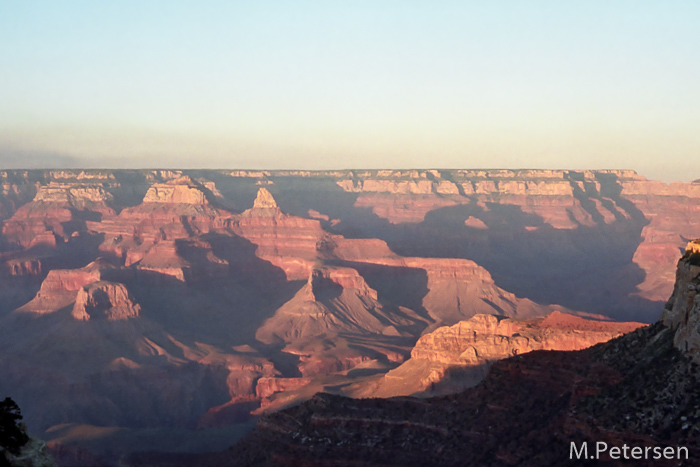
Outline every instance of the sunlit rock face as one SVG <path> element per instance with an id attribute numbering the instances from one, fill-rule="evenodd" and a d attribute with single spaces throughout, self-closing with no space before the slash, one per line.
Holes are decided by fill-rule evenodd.
<path id="1" fill-rule="evenodd" d="M 667 304 L 661 319 L 663 323 L 674 331 L 674 345 L 683 352 L 691 357 L 696 361 L 700 361 L 700 240 L 694 240 L 687 245 L 686 252 L 678 263 L 674 292 Z"/>
<path id="2" fill-rule="evenodd" d="M 559 312 L 554 312 L 544 318 L 530 319 L 505 319 L 490 315 L 478 315 L 449 327 L 442 327 L 420 338 L 411 352 L 411 359 L 386 374 L 378 384 L 369 385 L 360 393 L 367 396 L 388 397 L 399 395 L 431 395 L 457 392 L 465 388 L 474 386 L 484 378 L 492 363 L 502 359 L 536 350 L 580 350 L 617 337 L 641 327 L 642 323 L 623 323 L 586 319 Z"/>

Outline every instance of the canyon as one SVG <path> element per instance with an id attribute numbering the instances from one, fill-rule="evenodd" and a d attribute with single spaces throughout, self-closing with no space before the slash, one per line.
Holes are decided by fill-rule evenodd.
<path id="1" fill-rule="evenodd" d="M 674 287 L 676 259 L 689 240 L 700 236 L 700 183 L 666 184 L 648 180 L 632 171 L 502 170 L 247 171 L 239 170 L 0 170 L 0 373 L 0 392 L 12 396 L 22 408 L 28 427 L 69 460 L 85 450 L 101 453 L 145 449 L 136 440 L 152 432 L 154 450 L 222 450 L 249 429 L 256 418 L 308 400 L 320 391 L 353 397 L 430 396 L 458 392 L 478 384 L 504 358 L 540 350 L 578 350 L 605 341 L 657 321 Z M 691 351 L 700 347 L 696 338 L 679 331 L 674 340 Z M 681 322 L 677 312 L 664 311 L 664 323 Z"/>
<path id="2" fill-rule="evenodd" d="M 318 394 L 300 405 L 262 417 L 254 431 L 228 451 L 191 458 L 188 465 L 224 465 L 234 458 L 239 465 L 397 465 L 471 465 L 498 466 L 582 465 L 592 461 L 605 465 L 625 465 L 631 461 L 644 466 L 696 465 L 700 449 L 700 406 L 698 356 L 700 286 L 699 241 L 691 242 L 678 264 L 675 289 L 659 321 L 593 347 L 577 351 L 553 351 L 539 350 L 496 361 L 480 385 L 454 394 L 426 399 L 404 397 L 355 399 L 329 394 Z M 613 449 L 593 452 L 597 445 L 628 447 L 627 455 L 613 453 Z M 492 317 L 471 324 L 469 328 L 502 326 Z M 668 447 L 675 453 L 668 457 L 657 454 Z M 555 316 L 556 323 L 566 322 L 562 316 Z M 638 447 L 636 456 L 628 452 Z M 591 449 L 582 451 L 585 443 Z"/>

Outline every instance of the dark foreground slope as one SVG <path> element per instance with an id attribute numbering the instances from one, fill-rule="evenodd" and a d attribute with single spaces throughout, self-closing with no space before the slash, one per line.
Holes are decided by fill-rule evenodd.
<path id="1" fill-rule="evenodd" d="M 229 451 L 201 459 L 199 465 L 240 465 L 385 465 L 389 466 L 426 465 L 535 466 L 562 465 L 586 465 L 582 460 L 570 459 L 571 443 L 604 441 L 610 446 L 688 446 L 691 459 L 700 460 L 700 431 L 697 426 L 700 404 L 696 366 L 672 346 L 673 333 L 659 323 L 593 348 L 576 352 L 537 351 L 495 363 L 485 381 L 477 387 L 457 395 L 425 400 L 406 398 L 356 400 L 322 394 L 299 406 L 264 417 L 254 432 Z M 634 465 L 678 465 L 678 461 L 649 460 Z M 617 461 L 600 459 L 590 465 L 616 465 Z"/>
<path id="2" fill-rule="evenodd" d="M 299 406 L 264 417 L 253 432 L 230 450 L 198 460 L 199 465 L 271 465 L 377 465 L 396 466 L 419 465 L 539 466 L 586 465 L 700 465 L 700 376 L 692 343 L 697 341 L 698 330 L 694 323 L 700 310 L 699 287 L 700 267 L 697 263 L 696 244 L 692 243 L 679 264 L 676 287 L 660 322 L 600 345 L 578 352 L 537 351 L 497 362 L 479 386 L 456 395 L 423 400 L 404 398 L 355 400 L 322 394 Z M 572 441 L 580 451 L 583 442 L 589 442 L 589 455 L 595 455 L 595 443 L 603 442 L 612 447 L 640 447 L 645 458 L 634 460 L 613 459 L 606 455 L 594 460 L 571 459 Z M 689 459 L 659 459 L 653 448 L 686 447 Z"/>

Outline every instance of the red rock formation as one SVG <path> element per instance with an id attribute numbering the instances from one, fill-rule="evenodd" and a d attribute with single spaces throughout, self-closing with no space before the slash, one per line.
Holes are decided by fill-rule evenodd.
<path id="1" fill-rule="evenodd" d="M 99 258 L 83 268 L 77 269 L 54 269 L 49 271 L 34 299 L 17 310 L 24 312 L 47 313 L 56 311 L 74 302 L 79 291 L 84 287 L 100 281 L 111 280 L 128 280 L 132 272 L 116 268 L 103 259 Z"/>
<path id="2" fill-rule="evenodd" d="M 543 306 L 526 299 L 522 299 L 496 286 L 490 274 L 483 268 L 470 260 L 419 258 L 406 258 L 402 263 L 409 267 L 425 269 L 427 276 L 428 293 L 423 297 L 423 306 L 438 323 L 452 323 L 482 313 L 519 317 L 541 316 L 559 307 L 553 306 Z"/>
<path id="3" fill-rule="evenodd" d="M 173 277 L 182 282 L 185 282 L 186 273 L 188 275 L 191 268 L 190 263 L 180 256 L 174 241 L 163 240 L 144 251 L 143 249 L 132 250 L 127 253 L 127 265 L 138 263 L 137 268 L 141 271 L 149 271 Z"/>
<path id="4" fill-rule="evenodd" d="M 344 465 L 370 466 L 375 465 L 513 465 L 535 467 L 546 465 L 577 464 L 582 461 L 570 458 L 573 441 L 578 449 L 585 441 L 590 456 L 600 440 L 608 447 L 639 447 L 640 452 L 666 446 L 688 446 L 688 459 L 695 459 L 700 450 L 697 434 L 689 432 L 696 415 L 686 415 L 698 399 L 692 384 L 682 384 L 678 374 L 689 370 L 688 365 L 671 359 L 661 352 L 654 365 L 650 360 L 645 342 L 659 350 L 665 338 L 657 326 L 596 348 L 578 352 L 535 352 L 496 363 L 483 384 L 456 395 L 426 399 L 397 397 L 388 399 L 352 399 L 321 393 L 306 403 L 262 417 L 253 433 L 231 449 L 190 461 L 191 465 L 223 466 L 235 459 L 239 465 L 252 466 L 268 462 L 274 465 L 312 464 L 321 466 Z M 634 462 L 647 466 L 678 464 L 678 460 L 641 459 Z M 596 462 L 611 465 L 623 465 L 622 456 L 612 457 L 605 451 Z M 672 397 L 664 398 L 668 376 L 681 386 Z"/>
<path id="5" fill-rule="evenodd" d="M 56 246 L 56 236 L 65 241 L 79 227 L 80 219 L 88 215 L 109 217 L 115 215 L 115 211 L 106 204 L 112 200 L 112 196 L 99 185 L 93 185 L 62 183 L 52 182 L 39 188 L 32 202 L 26 204 L 17 210 L 12 217 L 3 223 L 2 233 L 9 243 L 19 245 L 25 248 L 39 244 Z"/>
<path id="6" fill-rule="evenodd" d="M 564 308 L 555 306 L 543 306 L 526 299 L 522 299 L 496 286 L 489 272 L 472 261 L 460 259 L 444 258 L 403 258 L 393 253 L 383 241 L 334 238 L 328 240 L 333 255 L 344 260 L 425 271 L 427 282 L 427 291 L 422 300 L 422 305 L 437 323 L 451 324 L 480 313 L 520 317 L 541 316 L 555 310 Z"/>
<path id="7" fill-rule="evenodd" d="M 85 286 L 80 289 L 77 294 L 72 312 L 72 316 L 76 319 L 82 321 L 87 321 L 93 319 L 105 319 L 109 321 L 113 321 L 139 317 L 140 307 L 136 302 L 123 284 L 105 281 L 98 281 Z"/>
<path id="8" fill-rule="evenodd" d="M 400 192 L 397 194 L 392 193 L 388 196 L 384 194 L 378 195 L 367 195 L 363 194 L 358 197 L 354 205 L 356 208 L 370 208 L 378 217 L 386 219 L 393 224 L 410 223 L 418 223 L 423 221 L 427 213 L 433 210 L 456 205 L 462 201 L 457 198 L 420 195 L 406 195 Z"/>
<path id="9" fill-rule="evenodd" d="M 12 258 L 5 260 L 3 264 L 5 273 L 10 276 L 24 276 L 28 275 L 33 276 L 40 276 L 43 271 L 41 260 L 36 258 Z"/>
<path id="10" fill-rule="evenodd" d="M 683 352 L 693 358 L 696 362 L 700 362 L 700 240 L 694 240 L 687 245 L 686 252 L 678 264 L 676 276 L 676 281 L 673 293 L 667 304 L 661 319 L 665 326 L 674 331 L 674 345 Z"/>
<path id="11" fill-rule="evenodd" d="M 292 216 L 282 213 L 272 196 L 266 188 L 260 188 L 252 208 L 244 212 L 230 224 L 230 230 L 237 235 L 244 238 L 257 245 L 256 256 L 267 261 L 280 268 L 285 272 L 288 280 L 307 279 L 318 257 L 318 245 L 322 238 L 328 235 L 322 229 L 320 221 Z"/>
<path id="12" fill-rule="evenodd" d="M 164 183 L 157 183 L 151 186 L 145 196 L 143 204 L 122 210 L 118 216 L 101 223 L 91 225 L 91 228 L 105 233 L 105 240 L 100 247 L 101 251 L 124 260 L 126 267 L 139 262 L 140 269 L 160 271 L 184 281 L 183 269 L 189 266 L 186 260 L 180 256 L 174 241 L 199 236 L 225 227 L 232 214 L 213 205 L 210 199 L 215 199 L 214 195 L 200 183 L 194 181 L 189 177 L 179 177 Z"/>
<path id="13" fill-rule="evenodd" d="M 700 236 L 700 185 L 672 183 L 668 185 L 664 183 L 644 180 L 623 183 L 622 195 L 633 202 L 649 221 L 641 233 L 643 240 L 634 254 L 633 262 L 645 272 L 644 281 L 637 286 L 640 296 L 650 300 L 661 301 L 666 300 L 673 290 L 675 271 L 673 266 L 688 240 Z"/>
<path id="14" fill-rule="evenodd" d="M 39 282 L 0 311 L 9 319 L 3 321 L 2 368 L 9 381 L 27 381 L 22 374 L 28 364 L 47 381 L 56 381 L 56 395 L 84 394 L 101 410 L 77 409 L 72 413 L 108 413 L 109 421 L 117 420 L 108 403 L 110 387 L 126 389 L 126 381 L 140 381 L 127 390 L 138 413 L 163 408 L 163 418 L 210 426 L 244 419 L 248 411 L 299 393 L 297 401 L 324 385 L 329 373 L 339 388 L 369 367 L 379 372 L 406 358 L 421 334 L 483 314 L 496 315 L 499 323 L 518 322 L 564 308 L 534 302 L 559 303 L 558 296 L 534 297 L 533 290 L 551 290 L 566 282 L 580 295 L 597 294 L 604 300 L 584 302 L 586 311 L 607 312 L 607 293 L 612 291 L 595 287 L 609 278 L 630 277 L 631 291 L 642 271 L 648 275 L 640 285 L 641 296 L 659 299 L 672 279 L 673 246 L 693 235 L 696 199 L 691 185 L 655 185 L 630 172 L 514 171 L 265 171 L 255 172 L 211 173 L 217 184 L 197 177 L 205 172 L 165 171 L 122 173 L 69 170 L 12 175 L 4 185 L 0 203 L 13 218 L 4 220 L 0 261 L 4 275 L 48 275 L 35 299 L 28 303 Z M 530 328 L 515 331 L 497 327 L 488 339 L 474 338 L 474 371 L 482 371 L 490 353 L 479 345 L 490 343 L 493 356 L 545 345 L 556 336 L 556 346 L 578 348 L 581 336 L 605 331 L 577 324 L 572 331 L 564 315 L 553 315 Z M 427 372 L 415 377 L 441 390 L 468 374 L 430 369 L 442 359 L 463 369 L 469 353 L 450 354 L 447 347 L 433 358 L 419 357 Z M 51 252 L 83 253 L 74 263 L 83 264 L 101 254 L 125 268 L 69 269 Z M 174 402 L 193 393 L 200 383 L 217 396 L 210 399 L 183 416 Z M 86 364 L 79 371 L 60 364 L 60 355 L 75 355 L 76 339 L 95 351 L 75 358 Z M 562 268 L 511 294 L 514 277 L 526 279 L 555 263 Z M 239 355 L 230 347 L 257 334 L 266 356 L 251 352 Z M 224 195 L 238 206 L 249 206 L 257 187 L 262 186 L 251 208 L 238 215 L 225 208 Z M 643 223 L 650 220 L 634 259 L 643 269 L 628 268 Z M 176 382 L 172 375 L 194 366 L 203 372 Z M 32 279 L 19 277 L 4 285 L 1 299 L 12 295 L 10 287 Z M 45 326 L 38 335 L 52 338 L 26 337 L 31 326 Z M 128 295 L 127 285 L 141 301 L 142 312 Z M 623 261 L 607 261 L 610 251 L 619 251 Z M 20 311 L 61 312 L 38 317 Z M 605 280 L 591 283 L 589 275 L 607 274 Z M 527 335 L 544 325 L 549 335 Z M 25 333 L 26 342 L 18 344 L 13 332 Z M 42 407 L 54 414 L 61 412 L 47 401 Z M 155 392 L 164 396 L 156 405 L 149 402 Z M 540 259 L 541 253 L 552 250 L 559 255 Z M 555 277 L 572 269 L 571 280 Z M 252 285 L 245 281 L 259 272 L 259 280 Z M 606 247 L 605 254 L 595 255 L 598 244 Z M 46 394 L 35 388 L 26 393 Z M 169 296 L 154 296 L 163 289 Z"/>
<path id="15" fill-rule="evenodd" d="M 253 209 L 271 209 L 277 212 L 279 212 L 277 204 L 272 195 L 266 188 L 260 188 L 254 201 Z"/>
<path id="16" fill-rule="evenodd" d="M 143 200 L 144 203 L 157 203 L 178 204 L 201 205 L 209 204 L 207 197 L 201 186 L 195 182 L 188 176 L 184 176 L 171 180 L 166 183 L 158 183 L 151 185 Z"/>
<path id="17" fill-rule="evenodd" d="M 189 356 L 194 360 L 212 367 L 224 367 L 227 373 L 226 384 L 228 391 L 229 400 L 222 404 L 211 407 L 198 420 L 198 428 L 230 425 L 247 419 L 251 411 L 259 406 L 260 401 L 267 397 L 261 393 L 259 388 L 267 387 L 274 392 L 276 388 L 280 389 L 286 386 L 283 380 L 278 387 L 274 382 L 277 378 L 278 373 L 271 362 L 247 347 L 246 352 L 223 355 L 217 352 L 213 352 L 205 357 L 196 359 L 196 352 Z"/>
<path id="18" fill-rule="evenodd" d="M 356 202 L 356 207 L 371 207 L 374 213 L 392 223 L 413 223 L 422 221 L 426 213 L 435 209 L 470 202 L 464 196 L 475 198 L 483 202 L 494 202 L 519 206 L 524 212 L 534 214 L 542 218 L 544 222 L 558 229 L 574 229 L 581 225 L 594 226 L 595 220 L 577 198 L 577 193 L 586 193 L 593 196 L 591 201 L 606 223 L 612 222 L 624 211 L 617 206 L 615 200 L 600 195 L 601 184 L 596 177 L 601 174 L 615 176 L 635 184 L 645 180 L 631 171 L 588 171 L 576 172 L 560 170 L 528 170 L 524 171 L 494 170 L 482 171 L 459 170 L 444 174 L 437 170 L 408 172 L 396 171 L 381 171 L 358 174 L 352 179 L 341 180 L 336 183 L 345 191 L 361 193 Z M 606 203 L 601 202 L 596 196 L 600 196 Z"/>
<path id="19" fill-rule="evenodd" d="M 342 332 L 388 335 L 400 335 L 403 328 L 414 325 L 422 320 L 413 313 L 392 313 L 377 301 L 377 292 L 368 286 L 356 270 L 348 268 L 326 267 L 312 271 L 305 286 L 258 329 L 255 337 L 265 343 L 284 342 L 290 343 L 297 347 L 299 343 L 324 335 L 336 335 Z"/>
<path id="20" fill-rule="evenodd" d="M 106 277 L 110 277 L 116 268 L 100 257 L 83 268 L 79 269 L 56 269 L 49 272 L 41 287 L 39 294 L 46 295 L 56 291 L 78 291 L 84 286 L 102 280 Z"/>
<path id="21" fill-rule="evenodd" d="M 399 395 L 450 393 L 474 386 L 485 377 L 491 364 L 496 361 L 536 350 L 580 350 L 611 339 L 641 327 L 642 323 L 619 323 L 607 321 L 594 321 L 558 312 L 554 312 L 544 318 L 525 320 L 502 319 L 489 315 L 477 315 L 472 318 L 449 327 L 443 327 L 421 337 L 411 352 L 411 359 L 385 375 L 383 379 L 365 388 L 360 394 L 387 397 Z"/>

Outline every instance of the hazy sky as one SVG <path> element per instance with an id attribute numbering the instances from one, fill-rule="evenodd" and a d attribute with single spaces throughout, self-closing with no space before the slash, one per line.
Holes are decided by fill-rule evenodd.
<path id="1" fill-rule="evenodd" d="M 523 168 L 633 168 L 650 178 L 665 180 L 692 180 L 700 177 L 700 2 L 687 0 L 469 1 L 354 0 L 284 1 L 22 1 L 0 0 L 0 167 L 45 166 L 289 168 L 416 167 L 461 168 L 496 167 Z"/>

